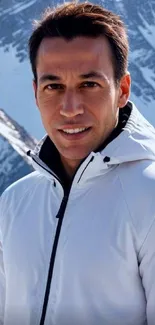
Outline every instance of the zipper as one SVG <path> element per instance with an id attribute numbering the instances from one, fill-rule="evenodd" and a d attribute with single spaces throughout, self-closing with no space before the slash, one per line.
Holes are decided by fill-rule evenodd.
<path id="1" fill-rule="evenodd" d="M 65 212 L 69 196 L 71 187 L 70 185 L 69 189 L 66 190 L 68 191 L 64 191 L 64 196 L 61 203 L 59 210 L 56 216 L 57 219 L 58 217 L 58 223 L 55 235 L 53 246 L 51 254 L 49 267 L 47 280 L 44 298 L 43 306 L 40 320 L 39 325 L 44 325 L 47 309 L 50 291 L 51 284 L 52 280 L 53 270 L 54 272 L 54 266 L 57 248 L 60 235 L 61 228 Z M 45 170 L 48 172 L 57 179 L 62 186 L 63 188 L 63 186 L 59 178 L 58 177 L 43 166 L 36 160 L 32 157 L 33 160 L 40 166 Z M 91 158 L 85 167 L 79 178 L 78 183 L 79 183 L 84 172 L 90 163 L 92 160 L 93 162 L 94 157 L 91 157 Z"/>
<path id="2" fill-rule="evenodd" d="M 93 155 L 90 160 L 85 167 L 79 178 L 78 183 L 79 183 L 86 169 L 90 163 L 91 162 L 93 161 L 94 157 Z"/>
<path id="3" fill-rule="evenodd" d="M 34 162 L 36 163 L 42 168 L 50 174 L 57 179 L 62 186 L 63 188 L 63 186 L 60 179 L 58 178 L 56 174 L 52 173 L 52 171 L 51 171 L 48 169 L 47 169 L 33 157 L 31 157 Z"/>
<path id="4" fill-rule="evenodd" d="M 46 287 L 45 293 L 44 300 L 41 317 L 40 321 L 40 325 L 44 325 L 46 314 L 48 303 L 50 291 L 51 284 L 54 267 L 54 265 L 56 254 L 58 243 L 59 238 L 62 224 L 65 211 L 68 200 L 69 195 L 69 191 L 65 194 L 64 195 L 63 200 L 62 200 L 60 208 L 56 217 L 57 218 L 59 218 L 57 227 L 54 240 L 52 251 L 51 255 L 49 268 Z"/>

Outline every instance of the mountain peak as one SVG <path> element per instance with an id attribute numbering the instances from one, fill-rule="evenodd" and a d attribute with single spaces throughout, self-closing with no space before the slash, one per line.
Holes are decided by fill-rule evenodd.
<path id="1" fill-rule="evenodd" d="M 0 109 L 0 194 L 11 184 L 20 178 L 33 171 L 30 158 L 26 154 L 29 149 L 33 149 L 36 145 L 37 141 L 28 134 L 23 127 L 22 127 L 10 117 L 7 115 L 3 109 Z"/>
<path id="2" fill-rule="evenodd" d="M 20 156 L 22 156 L 29 164 L 29 157 L 27 157 L 26 153 L 29 149 L 33 149 L 37 143 L 36 139 L 32 138 L 24 128 L 22 127 L 15 121 L 9 116 L 7 115 L 3 109 L 0 109 L 0 136 L 1 136 L 7 140 L 10 145 L 14 148 Z"/>

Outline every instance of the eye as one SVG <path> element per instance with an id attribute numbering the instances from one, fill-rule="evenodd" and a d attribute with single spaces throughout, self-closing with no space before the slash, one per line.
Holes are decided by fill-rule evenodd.
<path id="1" fill-rule="evenodd" d="M 56 84 L 52 83 L 54 84 L 49 84 L 45 86 L 45 89 L 52 90 L 60 90 L 64 89 L 64 86 L 62 84 L 58 84 L 54 83 Z"/>
<path id="2" fill-rule="evenodd" d="M 86 81 L 88 82 L 84 82 L 82 85 L 82 87 L 94 88 L 99 86 L 99 84 L 95 82 L 91 81 Z"/>

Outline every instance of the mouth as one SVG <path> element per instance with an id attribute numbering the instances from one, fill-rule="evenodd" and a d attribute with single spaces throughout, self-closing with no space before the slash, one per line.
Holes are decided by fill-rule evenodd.
<path id="1" fill-rule="evenodd" d="M 63 132 L 67 134 L 76 134 L 84 132 L 88 130 L 90 128 L 86 127 L 88 128 L 78 128 L 70 129 L 66 129 L 60 130 Z"/>
<path id="2" fill-rule="evenodd" d="M 67 138 L 71 140 L 71 139 L 75 140 L 73 139 L 79 139 L 86 135 L 89 131 L 90 131 L 91 127 L 82 127 L 80 128 L 65 128 L 58 131 L 62 134 L 60 135 L 64 136 L 67 140 Z"/>

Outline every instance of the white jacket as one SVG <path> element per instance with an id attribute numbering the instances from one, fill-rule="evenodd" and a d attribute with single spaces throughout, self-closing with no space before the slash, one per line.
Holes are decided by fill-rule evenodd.
<path id="1" fill-rule="evenodd" d="M 62 186 L 49 168 L 36 155 L 32 154 L 36 171 L 25 177 L 9 187 L 2 195 L 0 205 L 0 314 L 1 324 L 8 325 L 142 325 L 155 325 L 155 130 L 141 115 L 134 106 L 131 115 L 124 131 L 101 152 L 96 153 L 91 152 L 79 168 L 74 178 L 63 216 L 56 217 L 60 208 L 64 195 Z M 40 322 L 42 311 L 51 255 L 52 251 L 51 278 L 44 321 Z"/>

